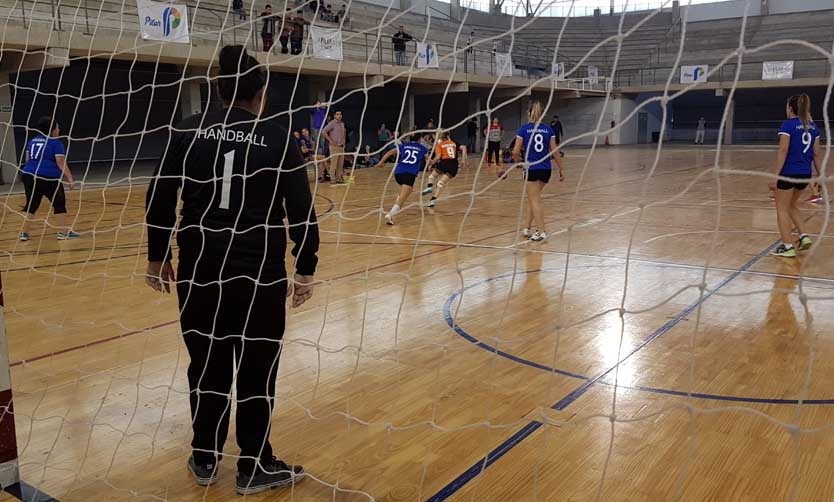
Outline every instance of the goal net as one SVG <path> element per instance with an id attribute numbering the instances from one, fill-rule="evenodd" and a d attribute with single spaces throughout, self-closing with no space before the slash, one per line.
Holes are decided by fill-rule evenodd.
<path id="1" fill-rule="evenodd" d="M 263 500 L 594 500 L 815 499 L 830 491 L 832 400 L 827 372 L 834 272 L 830 265 L 828 145 L 832 11 L 801 12 L 789 2 L 614 2 L 562 1 L 473 4 L 405 1 L 282 2 L 204 0 L 179 4 L 106 0 L 9 0 L 0 6 L 0 165 L 2 176 L 2 290 L 5 330 L 0 356 L 0 484 L 25 500 L 228 500 L 235 496 L 238 448 L 238 387 L 222 393 L 189 387 L 189 357 L 179 320 L 189 298 L 160 294 L 146 286 L 148 255 L 145 197 L 157 166 L 178 136 L 194 138 L 201 127 L 182 126 L 183 118 L 223 111 L 216 58 L 225 45 L 244 45 L 267 75 L 260 123 L 275 119 L 287 130 L 273 140 L 303 152 L 317 217 L 297 226 L 320 239 L 313 297 L 298 308 L 288 306 L 273 401 L 266 392 L 250 397 L 273 409 L 269 439 L 276 456 L 306 472 Z M 782 240 L 768 184 L 782 180 L 773 197 L 786 204 L 781 184 L 803 182 L 774 170 L 787 99 L 807 93 L 820 139 L 809 190 L 792 190 L 799 210 L 780 214 L 811 239 L 794 259 L 768 256 Z M 201 452 L 222 455 L 216 484 L 198 487 L 185 465 L 192 452 L 192 396 L 226 397 L 231 426 L 224 446 Z M 446 137 L 460 145 L 457 176 L 417 174 L 413 192 L 391 213 L 404 182 L 392 151 L 410 140 L 433 150 Z M 53 213 L 59 182 L 48 172 L 23 173 L 42 152 L 29 149 L 41 117 L 52 117 L 74 185 L 64 184 L 67 219 Z M 548 183 L 534 181 L 529 155 L 536 141 L 515 141 L 540 104 L 532 129 L 551 131 L 557 144 Z M 215 177 L 207 164 L 206 186 L 237 187 L 232 172 Z M 219 319 L 252 315 L 221 304 L 204 314 Z M 343 116 L 345 153 L 338 149 L 340 126 L 324 134 L 337 111 Z M 219 327 L 195 334 L 213 342 L 231 334 Z M 242 231 L 205 222 L 197 233 Z M 24 193 L 44 196 L 36 212 Z M 292 284 L 295 261 L 287 252 L 288 283 Z M 527 239 L 535 231 L 548 233 L 541 243 Z M 218 292 L 237 279 L 221 276 Z M 223 268 L 241 258 L 229 252 Z M 181 251 L 173 239 L 174 268 Z M 247 370 L 235 364 L 229 379 Z M 202 374 L 223 372 L 207 364 Z M 275 332 L 254 337 L 277 341 Z"/>

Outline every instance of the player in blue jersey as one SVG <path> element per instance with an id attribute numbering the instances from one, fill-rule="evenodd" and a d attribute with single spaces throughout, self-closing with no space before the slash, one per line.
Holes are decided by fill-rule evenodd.
<path id="1" fill-rule="evenodd" d="M 531 106 L 529 114 L 530 122 L 522 126 L 519 130 L 513 153 L 514 161 L 518 163 L 523 162 L 527 172 L 527 189 L 528 204 L 526 210 L 526 221 L 527 225 L 522 232 L 524 236 L 535 242 L 539 242 L 548 238 L 545 229 L 543 206 L 541 199 L 541 194 L 545 186 L 550 180 L 552 169 L 551 159 L 555 162 L 559 170 L 560 181 L 564 180 L 561 161 L 554 131 L 549 125 L 541 122 L 542 112 L 542 105 L 538 102 L 534 102 Z"/>
<path id="2" fill-rule="evenodd" d="M 813 242 L 803 229 L 804 225 L 797 204 L 802 193 L 808 185 L 808 181 L 812 176 L 814 166 L 819 173 L 819 162 L 823 159 L 819 142 L 820 132 L 810 116 L 810 98 L 805 94 L 791 96 L 788 100 L 786 107 L 787 120 L 783 122 L 779 132 L 780 139 L 776 170 L 779 176 L 790 178 L 777 180 L 775 194 L 777 213 L 777 220 L 782 241 L 771 254 L 783 257 L 796 257 L 796 251 L 791 232 L 795 228 L 799 235 L 796 243 L 800 250 L 808 250 Z"/>
<path id="3" fill-rule="evenodd" d="M 50 117 L 43 117 L 38 120 L 36 128 L 39 133 L 26 144 L 26 162 L 21 174 L 26 196 L 24 211 L 25 217 L 18 240 L 28 241 L 30 237 L 29 232 L 31 221 L 38 209 L 42 198 L 50 200 L 58 227 L 57 240 L 75 239 L 81 236 L 67 226 L 66 198 L 62 181 L 62 177 L 72 190 L 73 177 L 66 163 L 64 146 L 56 137 L 61 133 L 58 124 Z"/>
<path id="4" fill-rule="evenodd" d="M 396 182 L 400 185 L 400 192 L 391 210 L 385 216 L 386 222 L 389 226 L 394 224 L 393 218 L 398 214 L 413 190 L 413 186 L 420 170 L 429 155 L 429 150 L 420 142 L 416 136 L 412 136 L 406 141 L 400 144 L 396 150 L 389 150 L 381 159 L 377 167 L 384 165 L 392 156 L 397 155 L 397 161 L 394 173 Z"/>

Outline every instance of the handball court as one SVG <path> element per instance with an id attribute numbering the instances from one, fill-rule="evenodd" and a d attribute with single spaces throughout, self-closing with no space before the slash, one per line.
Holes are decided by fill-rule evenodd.
<path id="1" fill-rule="evenodd" d="M 615 147 L 566 151 L 564 184 L 552 180 L 544 194 L 550 240 L 540 244 L 525 243 L 519 232 L 523 182 L 518 170 L 501 182 L 473 157 L 446 189 L 433 210 L 412 204 L 387 227 L 379 205 L 389 209 L 397 189 L 386 168 L 357 170 L 349 187 L 316 186 L 322 245 L 314 298 L 288 316 L 271 437 L 277 456 L 306 467 L 309 477 L 295 486 L 247 498 L 266 501 L 579 500 L 829 500 L 834 483 L 834 267 L 831 225 L 822 239 L 827 204 L 802 206 L 817 246 L 793 260 L 767 256 L 779 236 L 764 174 L 773 172 L 775 148 L 732 147 L 722 150 L 718 166 L 744 172 L 715 174 L 715 147 L 664 146 L 654 171 L 655 147 Z M 68 191 L 68 208 L 82 239 L 60 243 L 36 225 L 30 242 L 17 242 L 23 195 L 5 196 L 0 234 L 7 329 L 22 480 L 60 501 L 162 500 L 235 500 L 233 430 L 216 486 L 197 488 L 185 467 L 191 435 L 185 368 L 189 359 L 180 338 L 176 297 L 158 295 L 144 284 L 146 237 L 143 230 L 146 178 L 137 177 L 131 185 Z"/>

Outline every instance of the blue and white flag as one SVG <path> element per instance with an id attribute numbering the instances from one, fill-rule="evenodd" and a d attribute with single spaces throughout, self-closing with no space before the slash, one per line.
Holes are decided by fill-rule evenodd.
<path id="1" fill-rule="evenodd" d="M 495 53 L 494 56 L 496 68 L 496 75 L 501 76 L 513 76 L 513 65 L 510 53 Z"/>
<path id="2" fill-rule="evenodd" d="M 145 0 L 137 0 L 137 8 L 141 37 L 145 40 L 155 40 L 180 43 L 190 43 L 187 13 L 187 6 L 183 4 L 162 3 Z"/>
<path id="3" fill-rule="evenodd" d="M 431 43 L 416 42 L 417 66 L 419 68 L 439 68 L 439 63 L 437 51 L 435 45 Z"/>
<path id="4" fill-rule="evenodd" d="M 709 70 L 709 65 L 692 65 L 690 66 L 681 66 L 680 83 L 684 84 L 688 83 L 707 82 Z"/>

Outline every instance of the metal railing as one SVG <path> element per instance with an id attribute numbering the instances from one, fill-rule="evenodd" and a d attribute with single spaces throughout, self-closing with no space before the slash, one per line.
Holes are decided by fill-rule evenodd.
<path id="1" fill-rule="evenodd" d="M 14 0 L 15 4 L 5 12 L 10 22 L 18 21 L 27 28 L 34 23 L 46 24 L 50 30 L 65 31 L 77 31 L 91 36 L 97 33 L 108 32 L 129 33 L 138 31 L 136 6 L 112 0 Z M 193 43 L 216 44 L 219 37 L 221 44 L 243 44 L 257 52 L 264 50 L 259 34 L 263 17 L 249 17 L 241 21 L 237 12 L 200 6 L 199 8 L 189 5 L 188 12 Z M 397 56 L 389 34 L 378 36 L 377 28 L 360 31 L 346 29 L 343 25 L 342 31 L 344 59 L 382 64 L 397 65 Z M 434 43 L 440 57 L 440 68 L 465 73 L 496 75 L 495 52 L 478 47 L 477 42 L 470 47 L 442 43 Z M 554 50 L 537 45 L 514 42 L 512 46 L 513 76 L 535 78 L 549 72 Z M 412 42 L 407 45 L 405 60 L 408 65 L 413 61 L 416 45 Z M 321 21 L 317 18 L 309 21 L 314 26 L 333 28 L 340 25 Z M 309 12 L 304 4 L 298 4 L 290 13 Z M 572 61 L 566 57 L 560 57 L 559 62 L 565 63 L 570 71 Z M 276 36 L 273 52 L 279 52 L 279 40 Z M 308 38 L 304 38 L 304 50 L 308 50 Z M 483 45 L 492 45 L 491 41 L 481 41 Z"/>
<path id="2" fill-rule="evenodd" d="M 680 81 L 680 67 L 656 67 L 624 70 L 618 70 L 613 87 L 620 88 L 661 85 L 666 83 L 671 72 L 673 72 L 671 83 L 677 85 Z M 829 60 L 821 58 L 807 58 L 794 61 L 794 79 L 805 78 L 828 78 L 830 71 Z M 715 70 L 714 65 L 710 65 L 710 72 L 707 82 L 732 83 L 736 78 L 738 63 L 728 63 Z M 738 81 L 762 81 L 762 61 L 756 62 L 742 63 L 738 77 Z"/>

